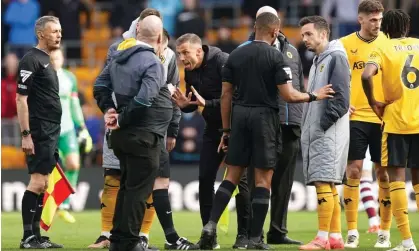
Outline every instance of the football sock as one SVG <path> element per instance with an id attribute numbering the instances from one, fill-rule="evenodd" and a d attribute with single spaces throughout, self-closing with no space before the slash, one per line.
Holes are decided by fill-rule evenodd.
<path id="1" fill-rule="evenodd" d="M 39 239 L 41 238 L 40 227 L 40 223 L 43 207 L 43 205 L 44 193 L 42 193 L 38 196 L 36 206 L 36 211 L 34 215 L 33 222 L 32 226 L 33 232 L 38 238 Z"/>
<path id="2" fill-rule="evenodd" d="M 218 189 L 215 195 L 210 217 L 209 222 L 212 222 L 212 224 L 205 224 L 212 227 L 213 228 L 217 224 L 223 212 L 227 206 L 229 202 L 233 192 L 237 186 L 227 180 L 223 180 Z"/>
<path id="3" fill-rule="evenodd" d="M 33 221 L 36 210 L 37 204 L 37 199 L 39 195 L 31 191 L 27 190 L 24 193 L 22 200 L 22 212 L 21 210 L 22 215 L 23 229 L 24 231 L 23 236 L 23 240 L 24 240 L 30 236 L 33 235 Z"/>
<path id="4" fill-rule="evenodd" d="M 419 184 L 415 184 L 413 188 L 414 188 L 415 197 L 418 211 L 419 209 Z"/>
<path id="5" fill-rule="evenodd" d="M 113 219 L 118 191 L 119 191 L 120 183 L 119 177 L 113 176 L 108 174 L 105 178 L 104 187 L 101 200 L 101 210 L 102 232 L 107 233 L 112 229 L 113 225 Z"/>
<path id="6" fill-rule="evenodd" d="M 341 237 L 341 207 L 339 195 L 335 186 L 333 186 L 332 189 L 333 197 L 334 201 L 334 205 L 332 217 L 330 227 L 330 232 L 332 237 L 336 238 L 337 236 Z"/>
<path id="7" fill-rule="evenodd" d="M 391 227 L 392 219 L 392 208 L 391 210 L 392 205 L 390 197 L 390 185 L 388 181 L 379 181 L 379 197 L 380 219 L 380 229 L 382 230 L 389 231 Z"/>
<path id="8" fill-rule="evenodd" d="M 156 213 L 155 207 L 153 201 L 153 196 L 151 193 L 150 195 L 146 202 L 146 208 L 145 212 L 141 226 L 140 231 L 140 236 L 145 236 L 148 240 L 152 225 L 152 224 L 154 220 Z"/>
<path id="9" fill-rule="evenodd" d="M 253 192 L 252 205 L 251 203 L 252 209 L 252 215 L 251 224 L 250 239 L 255 242 L 259 242 L 262 234 L 263 227 L 267 213 L 269 208 L 270 190 L 263 187 L 255 187 Z"/>
<path id="10" fill-rule="evenodd" d="M 358 179 L 354 179 L 348 178 L 346 182 L 346 184 L 344 184 L 344 205 L 347 223 L 347 229 L 350 230 L 356 230 L 357 228 L 358 213 L 359 199 L 359 188 L 360 180 Z"/>
<path id="11" fill-rule="evenodd" d="M 371 187 L 372 185 L 370 181 L 367 181 L 361 180 L 360 187 L 360 196 L 365 210 L 368 216 L 369 222 L 369 226 L 375 226 L 379 225 L 379 220 L 377 216 L 376 209 L 376 201 L 374 200 L 374 196 Z"/>
<path id="12" fill-rule="evenodd" d="M 405 189 L 405 182 L 396 181 L 398 182 L 390 182 L 390 199 L 392 204 L 391 208 L 397 224 L 397 226 L 401 234 L 403 240 L 406 240 L 412 238 L 409 221 L 408 214 L 408 210 L 407 208 L 408 204 L 407 197 Z"/>
<path id="13" fill-rule="evenodd" d="M 166 240 L 170 243 L 174 244 L 180 238 L 175 229 L 173 221 L 173 216 L 170 202 L 169 198 L 168 189 L 159 189 L 153 191 L 153 195 L 154 205 L 158 218 L 163 229 L 165 234 Z"/>
<path id="14" fill-rule="evenodd" d="M 316 186 L 317 197 L 318 201 L 318 205 L 317 209 L 318 213 L 318 230 L 324 232 L 328 233 L 330 229 L 331 221 L 334 209 L 334 206 L 335 202 L 333 196 L 332 189 L 330 184 L 323 184 L 319 186 Z"/>
<path id="15" fill-rule="evenodd" d="M 237 234 L 239 235 L 243 235 L 247 236 L 248 227 L 250 211 L 250 194 L 248 190 L 244 191 L 245 190 L 241 188 L 239 184 L 239 192 L 235 197 L 236 202 L 237 224 Z"/>

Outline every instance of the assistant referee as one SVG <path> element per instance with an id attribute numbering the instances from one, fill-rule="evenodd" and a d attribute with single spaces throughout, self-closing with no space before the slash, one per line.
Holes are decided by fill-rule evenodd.
<path id="1" fill-rule="evenodd" d="M 48 237 L 40 236 L 40 220 L 42 215 L 44 192 L 48 187 L 48 178 L 58 160 L 58 153 L 57 146 L 60 133 L 60 127 L 62 111 L 59 95 L 59 86 L 57 74 L 50 62 L 50 53 L 60 47 L 61 36 L 61 26 L 58 18 L 51 16 L 43 16 L 36 21 L 35 32 L 38 39 L 38 45 L 27 52 L 19 63 L 18 70 L 18 80 L 16 100 L 17 104 L 17 111 L 22 137 L 22 148 L 26 155 L 26 160 L 30 176 L 30 181 L 22 199 L 23 238 L 20 244 L 20 249 L 53 248 L 61 248 L 64 246 L 50 242 Z"/>

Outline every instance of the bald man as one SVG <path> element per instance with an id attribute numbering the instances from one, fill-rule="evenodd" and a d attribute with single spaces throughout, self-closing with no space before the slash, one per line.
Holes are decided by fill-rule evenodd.
<path id="1" fill-rule="evenodd" d="M 269 230 L 267 234 L 267 244 L 283 244 L 287 245 L 292 244 L 298 245 L 303 244 L 299 241 L 291 239 L 287 236 L 287 220 L 288 206 L 292 188 L 296 163 L 300 150 L 300 140 L 301 130 L 300 128 L 303 104 L 301 103 L 288 103 L 280 96 L 278 100 L 279 108 L 279 116 L 281 127 L 281 132 L 280 139 L 282 142 L 282 151 L 277 154 L 277 164 L 272 178 L 271 189 L 271 218 Z M 281 52 L 286 63 L 290 67 L 292 75 L 292 86 L 297 90 L 305 93 L 303 69 L 302 64 L 297 49 L 290 44 L 283 33 L 279 31 L 279 35 L 272 45 L 276 49 Z M 257 11 L 256 18 L 263 13 L 270 13 L 278 17 L 277 10 L 269 6 L 263 6 Z M 254 178 L 252 174 L 248 172 L 248 180 L 249 184 L 254 184 Z M 250 36 L 248 41 L 241 45 L 245 45 L 254 40 L 254 33 Z"/>
<path id="2" fill-rule="evenodd" d="M 164 68 L 159 59 L 163 38 L 163 27 L 161 19 L 156 16 L 148 16 L 139 22 L 136 39 L 127 39 L 120 43 L 111 61 L 104 69 L 97 79 L 94 88 L 94 95 L 99 107 L 105 115 L 106 128 L 112 130 L 107 143 L 120 161 L 121 177 L 110 240 L 110 251 L 125 250 L 142 251 L 146 249 L 140 244 L 139 232 L 146 206 L 145 202 L 152 191 L 159 164 L 159 157 L 164 137 L 172 117 L 173 110 L 170 92 L 165 82 Z"/>

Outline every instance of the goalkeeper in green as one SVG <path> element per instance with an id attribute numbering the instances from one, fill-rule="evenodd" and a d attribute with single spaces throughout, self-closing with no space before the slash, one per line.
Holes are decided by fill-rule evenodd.
<path id="1" fill-rule="evenodd" d="M 76 189 L 80 166 L 80 144 L 84 144 L 84 152 L 87 153 L 91 151 L 92 147 L 92 140 L 86 127 L 78 95 L 77 82 L 76 78 L 73 73 L 62 68 L 64 63 L 64 57 L 61 50 L 57 50 L 51 53 L 51 61 L 57 73 L 59 84 L 59 94 L 62 108 L 61 129 L 58 146 L 60 157 L 64 166 L 66 176 L 73 188 Z M 70 205 L 70 198 L 69 198 L 61 204 L 59 209 L 58 214 L 64 221 L 71 223 L 75 223 L 75 218 L 69 213 Z M 79 131 L 78 136 L 76 129 Z"/>

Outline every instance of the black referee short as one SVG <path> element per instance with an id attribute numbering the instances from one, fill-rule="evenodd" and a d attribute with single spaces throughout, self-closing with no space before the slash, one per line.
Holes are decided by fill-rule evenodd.
<path id="1" fill-rule="evenodd" d="M 157 173 L 157 177 L 166 178 L 170 178 L 170 170 L 169 153 L 166 148 L 166 142 L 165 140 L 163 145 L 162 143 L 162 150 L 161 148 L 160 158 L 159 163 L 160 161 L 159 167 Z"/>
<path id="2" fill-rule="evenodd" d="M 275 169 L 279 144 L 280 125 L 279 116 L 277 110 L 267 107 L 247 107 L 238 105 L 234 105 L 232 113 L 232 119 L 231 134 L 228 147 L 227 156 L 225 162 L 230 165 L 245 167 L 251 167 L 265 169 Z"/>
<path id="3" fill-rule="evenodd" d="M 381 141 L 382 133 L 380 124 L 368 122 L 358 121 L 350 121 L 350 143 L 348 156 L 348 160 L 361 160 L 365 159 L 365 155 L 369 145 L 369 150 L 372 162 L 376 163 L 380 163 L 381 159 Z"/>
<path id="4" fill-rule="evenodd" d="M 34 144 L 34 148 L 35 154 L 26 157 L 29 175 L 30 174 L 38 173 L 44 175 L 50 174 L 58 161 L 59 156 L 57 146 L 60 133 L 60 124 L 55 123 L 44 120 L 37 119 L 30 121 L 31 136 Z"/>

